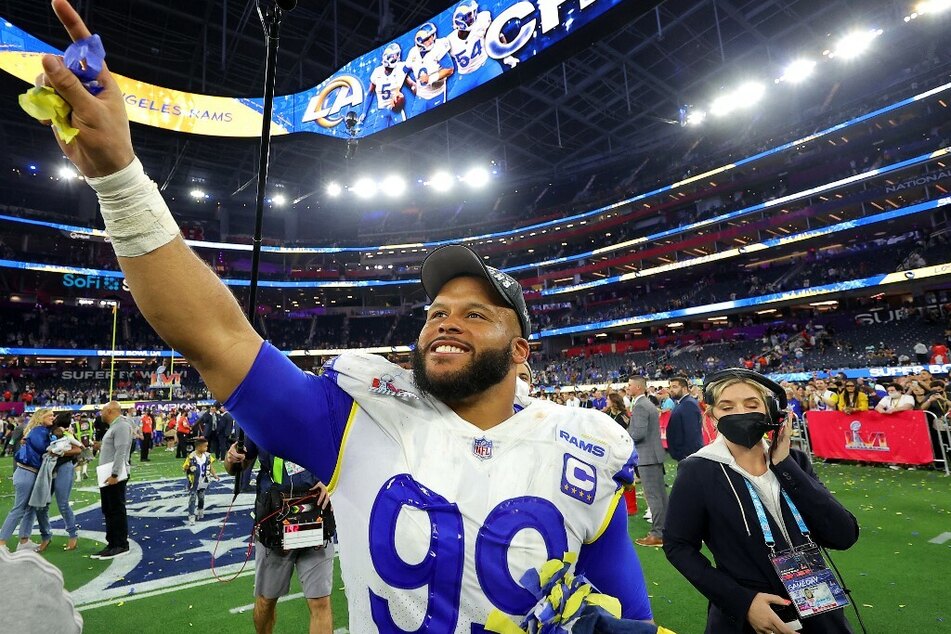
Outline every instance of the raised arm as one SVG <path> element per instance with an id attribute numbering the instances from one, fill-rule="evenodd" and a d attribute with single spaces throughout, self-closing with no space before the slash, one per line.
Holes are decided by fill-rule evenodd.
<path id="1" fill-rule="evenodd" d="M 57 56 L 48 55 L 43 58 L 44 81 L 72 106 L 72 125 L 80 131 L 70 144 L 65 144 L 57 138 L 62 150 L 97 192 L 106 227 L 137 306 L 153 328 L 170 346 L 179 351 L 194 365 L 218 400 L 226 400 L 246 375 L 261 345 L 262 341 L 245 318 L 234 297 L 212 271 L 185 245 L 178 228 L 156 186 L 145 174 L 133 151 L 128 120 L 120 89 L 105 65 L 98 80 L 103 89 L 97 97 L 90 94 Z M 74 42 L 90 36 L 89 30 L 67 0 L 53 0 L 53 9 Z"/>

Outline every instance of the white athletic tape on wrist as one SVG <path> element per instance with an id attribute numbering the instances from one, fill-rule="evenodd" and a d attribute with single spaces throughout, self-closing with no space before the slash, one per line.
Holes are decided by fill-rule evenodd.
<path id="1" fill-rule="evenodd" d="M 137 257 L 151 252 L 170 242 L 181 233 L 156 184 L 146 175 L 140 160 L 136 157 L 130 165 L 116 173 L 103 177 L 86 179 L 97 194 L 106 230 L 109 235 L 116 254 L 121 257 Z"/>

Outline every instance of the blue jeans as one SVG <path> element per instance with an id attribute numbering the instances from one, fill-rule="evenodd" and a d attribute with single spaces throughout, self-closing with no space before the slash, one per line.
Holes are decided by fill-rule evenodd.
<path id="1" fill-rule="evenodd" d="M 15 494 L 14 505 L 0 529 L 0 541 L 8 541 L 17 527 L 27 514 L 35 511 L 35 515 L 40 525 L 41 536 L 43 541 L 48 541 L 52 535 L 50 527 L 47 508 L 32 510 L 28 504 L 36 478 L 36 473 L 17 467 L 14 472 L 13 479 Z M 32 520 L 30 524 L 32 529 Z"/>
<path id="2" fill-rule="evenodd" d="M 76 538 L 78 535 L 78 529 L 76 523 L 74 514 L 70 506 L 69 501 L 73 484 L 74 471 L 75 465 L 71 460 L 61 465 L 56 469 L 55 477 L 53 483 L 53 492 L 69 538 Z"/>
<path id="3" fill-rule="evenodd" d="M 204 507 L 205 489 L 191 489 L 189 495 L 188 516 L 196 516 L 196 506 L 198 511 L 203 511 Z"/>

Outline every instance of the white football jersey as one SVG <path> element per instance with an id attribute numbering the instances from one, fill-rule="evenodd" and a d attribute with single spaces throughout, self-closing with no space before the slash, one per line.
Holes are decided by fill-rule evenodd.
<path id="1" fill-rule="evenodd" d="M 487 11 L 482 11 L 477 14 L 476 19 L 468 32 L 468 37 L 464 41 L 459 35 L 459 31 L 455 30 L 446 37 L 450 46 L 450 54 L 456 65 L 456 72 L 463 74 L 468 74 L 479 70 L 484 64 L 488 58 L 485 42 L 486 32 L 491 23 L 491 14 Z"/>
<path id="2" fill-rule="evenodd" d="M 404 84 L 407 74 L 406 69 L 400 61 L 400 65 L 393 69 L 388 74 L 383 66 L 379 66 L 372 72 L 370 80 L 375 87 L 375 92 L 377 99 L 377 105 L 380 110 L 391 107 L 396 93 L 400 92 Z"/>
<path id="3" fill-rule="evenodd" d="M 336 519 L 343 577 L 347 593 L 351 632 L 429 631 L 450 634 L 473 634 L 496 607 L 515 618 L 525 616 L 536 601 L 519 583 L 523 574 L 597 539 L 606 528 L 620 499 L 620 482 L 631 482 L 636 456 L 630 436 L 610 418 L 594 410 L 573 410 L 545 401 L 517 397 L 512 418 L 485 432 L 457 416 L 448 406 L 417 391 L 411 373 L 375 355 L 348 353 L 334 360 L 331 371 L 338 386 L 354 399 L 330 486 Z"/>
<path id="4" fill-rule="evenodd" d="M 413 70 L 417 84 L 416 96 L 423 99 L 431 99 L 440 95 L 445 91 L 445 80 L 439 82 L 438 87 L 434 88 L 431 83 L 421 84 L 420 75 L 424 72 L 430 76 L 430 82 L 434 81 L 432 76 L 442 68 L 440 62 L 449 51 L 450 46 L 446 38 L 438 38 L 426 54 L 422 54 L 418 46 L 414 46 L 408 54 L 406 64 Z"/>

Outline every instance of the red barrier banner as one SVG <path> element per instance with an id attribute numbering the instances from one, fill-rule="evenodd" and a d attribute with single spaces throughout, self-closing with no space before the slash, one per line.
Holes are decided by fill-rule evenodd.
<path id="1" fill-rule="evenodd" d="M 672 410 L 663 410 L 660 412 L 659 419 L 660 433 L 662 445 L 666 450 L 668 446 L 666 434 Z"/>
<path id="2" fill-rule="evenodd" d="M 4 401 L 0 403 L 0 412 L 18 415 L 22 414 L 26 405 L 22 402 L 14 401 L 8 402 Z"/>
<path id="3" fill-rule="evenodd" d="M 882 414 L 875 411 L 859 412 L 848 415 L 841 412 L 825 411 L 808 411 L 807 415 L 808 431 L 813 453 L 819 457 L 871 462 L 912 465 L 932 464 L 934 457 L 925 413 L 921 411 L 906 411 L 893 414 Z"/>

